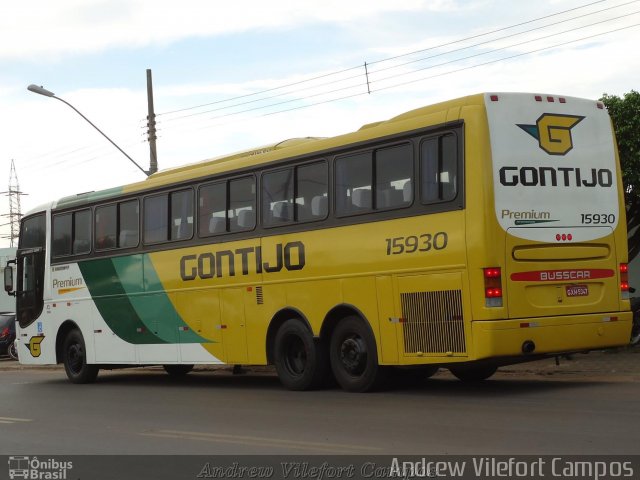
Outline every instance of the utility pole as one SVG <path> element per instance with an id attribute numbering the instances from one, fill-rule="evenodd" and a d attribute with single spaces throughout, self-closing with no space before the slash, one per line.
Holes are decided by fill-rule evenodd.
<path id="1" fill-rule="evenodd" d="M 157 172 L 158 168 L 156 141 L 157 137 L 156 132 L 156 126 L 153 100 L 152 77 L 151 69 L 146 69 L 147 83 L 148 111 L 147 121 L 148 119 L 148 139 L 150 147 L 150 167 L 148 173 L 151 174 Z"/>
<path id="2" fill-rule="evenodd" d="M 14 160 L 12 158 L 11 164 L 9 184 L 7 192 L 1 192 L 9 197 L 9 213 L 1 216 L 9 218 L 9 223 L 4 225 L 10 225 L 10 235 L 3 237 L 9 239 L 11 248 L 17 247 L 20 225 L 20 221 L 22 217 L 20 201 L 20 197 L 25 194 L 20 190 L 17 174 L 15 168 Z"/>

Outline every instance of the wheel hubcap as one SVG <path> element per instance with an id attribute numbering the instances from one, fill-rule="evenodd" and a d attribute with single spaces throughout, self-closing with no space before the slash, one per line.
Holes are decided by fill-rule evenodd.
<path id="1" fill-rule="evenodd" d="M 287 346 L 285 354 L 285 360 L 287 368 L 293 375 L 300 375 L 304 373 L 307 362 L 307 356 L 305 347 L 301 339 L 297 337 L 291 337 L 287 343 Z"/>
<path id="2" fill-rule="evenodd" d="M 340 359 L 346 371 L 352 375 L 360 375 L 365 370 L 367 359 L 367 354 L 366 345 L 362 338 L 358 336 L 352 336 L 345 339 L 342 343 L 340 349 Z"/>
<path id="3" fill-rule="evenodd" d="M 78 344 L 74 344 L 69 347 L 68 352 L 69 367 L 75 374 L 81 371 L 84 361 L 84 352 L 82 346 Z"/>

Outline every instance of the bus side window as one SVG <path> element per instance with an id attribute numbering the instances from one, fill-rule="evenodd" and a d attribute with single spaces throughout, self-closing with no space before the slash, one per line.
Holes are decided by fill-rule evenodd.
<path id="1" fill-rule="evenodd" d="M 59 256 L 70 255 L 72 251 L 72 213 L 60 215 L 54 215 L 53 220 L 52 247 L 52 254 L 54 257 Z"/>
<path id="2" fill-rule="evenodd" d="M 369 210 L 371 206 L 371 188 L 373 176 L 371 156 L 371 152 L 364 152 L 358 154 L 335 158 L 336 172 L 336 213 L 339 215 L 350 215 Z"/>
<path id="3" fill-rule="evenodd" d="M 82 211 L 74 212 L 73 217 L 74 222 L 73 233 L 73 237 L 72 254 L 85 254 L 90 252 L 91 248 L 91 210 L 87 209 Z"/>
<path id="4" fill-rule="evenodd" d="M 144 198 L 144 240 L 145 244 L 156 243 L 168 240 L 168 195 L 164 194 Z"/>
<path id="5" fill-rule="evenodd" d="M 129 248 L 138 246 L 139 242 L 139 205 L 138 200 L 133 200 L 118 204 L 119 212 L 119 222 L 118 229 L 119 233 L 118 238 L 118 248 Z"/>
<path id="6" fill-rule="evenodd" d="M 52 252 L 54 257 L 59 256 L 85 254 L 90 252 L 91 248 L 91 210 L 85 209 L 79 211 L 53 216 L 53 223 Z"/>
<path id="7" fill-rule="evenodd" d="M 454 200 L 457 195 L 457 142 L 455 134 L 447 134 L 437 137 L 430 138 L 422 142 L 421 149 L 421 201 L 425 204 Z"/>
<path id="8" fill-rule="evenodd" d="M 256 199 L 255 178 L 253 176 L 234 179 L 229 181 L 229 204 L 227 214 L 229 218 L 229 231 L 233 232 L 236 231 L 251 230 L 255 228 L 256 222 L 255 209 Z"/>
<path id="9" fill-rule="evenodd" d="M 226 204 L 227 200 L 227 182 L 219 182 L 201 186 L 198 193 L 199 201 L 198 219 L 199 223 L 198 231 L 200 237 L 208 237 L 208 236 L 227 232 Z"/>
<path id="10" fill-rule="evenodd" d="M 412 199 L 405 198 L 403 189 L 405 184 L 412 181 L 413 175 L 413 150 L 411 144 L 404 144 L 391 147 L 378 149 L 375 152 L 375 172 L 376 182 L 375 187 L 376 209 L 384 209 L 399 208 L 407 206 L 411 204 Z"/>
<path id="11" fill-rule="evenodd" d="M 301 222 L 318 220 L 326 218 L 328 211 L 328 165 L 326 161 L 323 161 L 300 166 L 296 168 L 296 220 Z"/>
<path id="12" fill-rule="evenodd" d="M 193 235 L 193 197 L 192 190 L 188 189 L 170 193 L 171 221 L 171 225 L 170 240 L 179 240 L 190 239 Z"/>
<path id="13" fill-rule="evenodd" d="M 117 205 L 113 204 L 114 205 L 100 206 L 95 208 L 95 246 L 96 250 L 102 250 L 117 247 Z"/>
<path id="14" fill-rule="evenodd" d="M 294 186 L 293 179 L 293 168 L 265 173 L 262 178 L 262 221 L 264 225 L 269 226 L 292 222 L 294 220 L 293 209 Z"/>

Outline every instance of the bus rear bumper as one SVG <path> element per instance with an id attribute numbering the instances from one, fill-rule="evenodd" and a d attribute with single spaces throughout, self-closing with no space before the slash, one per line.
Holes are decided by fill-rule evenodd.
<path id="1" fill-rule="evenodd" d="M 507 356 L 549 354 L 556 354 L 577 351 L 583 351 L 628 345 L 630 340 L 632 312 L 615 312 L 595 314 L 494 321 L 472 321 L 473 351 L 469 352 L 469 360 Z"/>

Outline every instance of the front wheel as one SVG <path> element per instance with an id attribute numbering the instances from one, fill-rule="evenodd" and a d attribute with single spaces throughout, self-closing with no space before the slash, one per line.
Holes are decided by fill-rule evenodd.
<path id="1" fill-rule="evenodd" d="M 14 360 L 18 360 L 18 354 L 16 342 L 14 340 L 9 346 L 7 350 L 7 352 L 10 358 Z"/>
<path id="2" fill-rule="evenodd" d="M 74 329 L 67 334 L 63 346 L 63 362 L 67 376 L 72 383 L 80 384 L 91 383 L 96 379 L 99 369 L 97 365 L 87 363 L 85 343 L 80 330 Z"/>
<path id="3" fill-rule="evenodd" d="M 352 316 L 344 319 L 338 323 L 331 337 L 330 348 L 330 359 L 332 370 L 337 381 L 344 390 L 351 392 L 366 392 L 377 388 L 384 382 L 387 370 L 378 365 L 377 352 L 375 338 L 368 326 L 363 320 L 356 316 Z"/>

